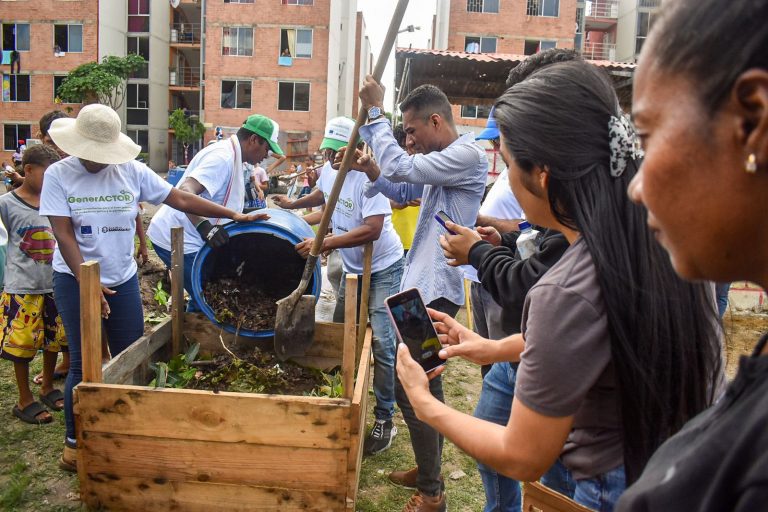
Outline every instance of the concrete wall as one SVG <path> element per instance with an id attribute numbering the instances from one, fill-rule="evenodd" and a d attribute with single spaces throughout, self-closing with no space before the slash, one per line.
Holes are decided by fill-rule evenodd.
<path id="1" fill-rule="evenodd" d="M 637 24 L 637 0 L 620 0 L 619 5 L 619 16 L 617 24 L 616 39 L 616 57 L 617 61 L 634 61 L 635 57 L 635 40 Z"/>

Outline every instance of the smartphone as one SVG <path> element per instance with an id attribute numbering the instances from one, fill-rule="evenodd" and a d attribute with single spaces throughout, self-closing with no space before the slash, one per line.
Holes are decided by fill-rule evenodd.
<path id="1" fill-rule="evenodd" d="M 446 227 L 446 222 L 454 222 L 444 211 L 440 211 L 435 215 L 435 219 L 445 228 L 448 233 L 452 235 L 456 235 L 455 232 Z"/>
<path id="2" fill-rule="evenodd" d="M 394 326 L 398 339 L 408 347 L 411 355 L 423 368 L 428 373 L 445 364 L 445 360 L 439 358 L 438 353 L 442 347 L 423 300 L 417 289 L 413 288 L 384 299 L 387 311 Z"/>

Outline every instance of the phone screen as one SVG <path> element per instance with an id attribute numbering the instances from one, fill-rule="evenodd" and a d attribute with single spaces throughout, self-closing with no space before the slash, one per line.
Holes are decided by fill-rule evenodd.
<path id="1" fill-rule="evenodd" d="M 455 232 L 446 227 L 446 222 L 454 222 L 444 211 L 439 211 L 435 214 L 435 218 L 446 230 L 446 231 L 452 235 L 456 234 Z"/>
<path id="2" fill-rule="evenodd" d="M 438 352 L 442 347 L 421 296 L 416 289 L 411 289 L 387 298 L 386 303 L 390 316 L 395 326 L 399 338 L 409 349 L 411 356 L 428 372 L 446 363 L 438 357 Z"/>

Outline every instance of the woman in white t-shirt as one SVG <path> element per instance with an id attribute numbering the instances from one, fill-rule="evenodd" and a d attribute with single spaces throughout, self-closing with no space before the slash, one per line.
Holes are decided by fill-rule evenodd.
<path id="1" fill-rule="evenodd" d="M 67 333 L 71 360 L 65 388 L 66 440 L 60 466 L 68 470 L 76 470 L 76 440 L 72 403 L 72 389 L 82 378 L 82 365 L 80 331 L 79 274 L 81 262 L 95 260 L 100 264 L 102 291 L 102 313 L 112 355 L 121 352 L 142 335 L 144 324 L 136 263 L 133 257 L 135 224 L 140 201 L 156 204 L 163 203 L 182 211 L 208 217 L 229 218 L 235 221 L 253 221 L 257 216 L 247 216 L 188 193 L 175 189 L 145 165 L 134 160 L 142 149 L 121 132 L 120 118 L 112 108 L 96 104 L 83 107 L 76 119 L 65 118 L 54 120 L 48 133 L 57 146 L 71 156 L 51 165 L 46 174 L 41 195 L 40 214 L 48 216 L 58 243 L 53 262 L 54 297 Z"/>

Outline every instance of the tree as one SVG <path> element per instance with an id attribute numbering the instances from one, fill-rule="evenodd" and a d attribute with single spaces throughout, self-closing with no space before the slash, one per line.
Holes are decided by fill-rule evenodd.
<path id="1" fill-rule="evenodd" d="M 185 164 L 188 164 L 188 151 L 189 145 L 201 139 L 206 131 L 205 127 L 196 116 L 187 116 L 182 108 L 178 108 L 172 112 L 169 118 L 169 126 L 174 132 L 174 136 L 178 142 L 182 143 L 184 148 L 184 154 Z"/>
<path id="2" fill-rule="evenodd" d="M 105 57 L 101 63 L 95 62 L 86 63 L 69 72 L 56 92 L 58 98 L 64 102 L 75 103 L 99 103 L 107 105 L 117 110 L 124 101 L 126 88 L 126 81 L 128 77 L 146 65 L 146 60 L 141 56 L 134 54 L 130 54 L 125 57 L 109 56 Z"/>

